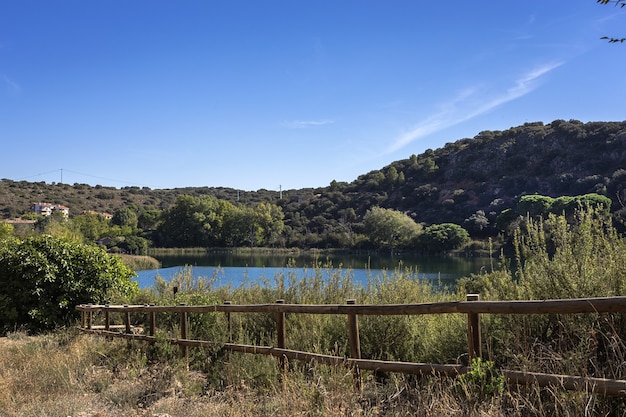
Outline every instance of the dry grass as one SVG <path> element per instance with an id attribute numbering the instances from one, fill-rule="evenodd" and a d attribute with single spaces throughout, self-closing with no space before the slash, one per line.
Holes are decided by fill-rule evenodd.
<path id="1" fill-rule="evenodd" d="M 281 379 L 271 358 L 230 353 L 223 357 L 218 380 L 206 372 L 190 369 L 177 359 L 160 362 L 150 361 L 145 346 L 65 331 L 33 338 L 19 333 L 0 339 L 0 417 L 23 416 L 51 417 L 62 416 L 102 417 L 115 416 L 410 416 L 545 416 L 624 415 L 622 400 L 607 400 L 585 393 L 569 393 L 556 389 L 507 387 L 504 393 L 480 398 L 472 387 L 452 378 L 418 378 L 390 375 L 383 380 L 365 373 L 362 391 L 354 387 L 351 371 L 345 369 L 303 364 L 296 365 Z"/>
<path id="2" fill-rule="evenodd" d="M 157 259 L 150 256 L 134 255 L 122 254 L 114 255 L 120 257 L 122 261 L 130 268 L 135 271 L 144 270 L 148 270 L 157 269 L 160 267 L 160 263 Z"/>

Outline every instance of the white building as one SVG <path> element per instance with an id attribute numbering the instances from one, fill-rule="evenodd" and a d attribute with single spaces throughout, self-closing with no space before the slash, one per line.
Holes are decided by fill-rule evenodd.
<path id="1" fill-rule="evenodd" d="M 65 217 L 69 217 L 69 208 L 65 206 L 61 205 L 46 203 L 34 203 L 33 206 L 32 211 L 43 216 L 50 216 L 53 212 L 58 211 L 62 213 Z"/>

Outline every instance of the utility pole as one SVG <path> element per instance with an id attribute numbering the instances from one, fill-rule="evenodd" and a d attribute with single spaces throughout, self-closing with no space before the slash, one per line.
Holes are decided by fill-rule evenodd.
<path id="1" fill-rule="evenodd" d="M 282 185 L 279 185 L 279 199 L 282 200 Z"/>

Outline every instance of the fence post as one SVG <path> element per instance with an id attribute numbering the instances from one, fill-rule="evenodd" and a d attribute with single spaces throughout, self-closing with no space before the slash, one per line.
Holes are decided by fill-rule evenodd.
<path id="1" fill-rule="evenodd" d="M 130 318 L 130 311 L 129 313 L 128 311 L 124 313 L 125 328 L 125 332 L 128 334 L 132 333 L 131 329 Z M 123 305 L 124 308 L 128 308 L 130 306 L 126 305 Z"/>
<path id="2" fill-rule="evenodd" d="M 471 364 L 474 358 L 478 358 L 482 357 L 482 349 L 480 325 L 480 317 L 479 313 L 468 313 L 468 343 L 469 363 Z M 468 302 L 473 301 L 479 301 L 479 294 L 467 294 L 466 299 Z"/>
<path id="3" fill-rule="evenodd" d="M 232 343 L 232 329 L 231 312 L 227 310 L 226 314 L 228 333 L 228 342 L 231 343 Z M 231 301 L 224 301 L 223 305 L 231 305 Z"/>
<path id="4" fill-rule="evenodd" d="M 183 308 L 180 312 L 180 339 L 188 339 L 187 313 Z M 182 357 L 188 357 L 188 346 L 181 344 L 180 347 L 180 352 Z M 186 306 L 186 303 L 180 303 L 179 305 L 182 307 Z"/>
<path id="5" fill-rule="evenodd" d="M 103 307 L 105 307 L 105 320 L 104 327 L 105 325 L 105 330 L 108 331 L 110 330 L 110 311 L 108 310 L 109 306 L 109 304 L 107 304 Z"/>
<path id="6" fill-rule="evenodd" d="M 358 318 L 356 314 L 350 313 L 348 316 L 348 325 L 350 350 L 350 354 L 353 359 L 361 359 L 360 341 L 358 325 Z M 360 372 L 358 365 L 353 368 L 355 384 L 357 389 L 361 390 L 361 377 Z M 347 300 L 347 305 L 356 305 L 356 299 L 351 299 Z"/>
<path id="7" fill-rule="evenodd" d="M 93 318 L 93 314 L 91 310 L 88 312 L 87 319 L 87 327 L 88 329 L 92 329 Z M 90 304 L 87 305 L 91 308 L 92 306 L 91 302 Z"/>
<path id="8" fill-rule="evenodd" d="M 149 336 L 155 336 L 156 328 L 156 313 L 152 310 L 150 310 L 149 315 Z M 155 304 L 151 304 L 148 306 L 152 307 L 156 305 Z"/>
<path id="9" fill-rule="evenodd" d="M 285 339 L 286 339 L 285 323 L 286 315 L 284 312 L 276 312 L 277 336 L 277 347 L 281 349 L 285 349 L 286 347 Z M 281 372 L 286 372 L 286 361 L 284 356 L 280 356 L 279 363 Z M 284 299 L 280 299 L 275 302 L 278 304 L 284 304 Z"/>

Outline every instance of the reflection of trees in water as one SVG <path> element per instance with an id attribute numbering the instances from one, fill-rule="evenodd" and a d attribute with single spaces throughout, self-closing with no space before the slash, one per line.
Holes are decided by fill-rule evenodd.
<path id="1" fill-rule="evenodd" d="M 294 266 L 298 268 L 330 267 L 346 269 L 385 269 L 391 271 L 399 268 L 403 270 L 407 268 L 420 273 L 434 273 L 451 274 L 457 276 L 463 276 L 479 272 L 482 267 L 489 265 L 490 260 L 486 258 L 469 258 L 407 255 L 396 255 L 392 256 L 386 251 L 365 251 L 360 255 L 334 254 L 321 254 L 316 256 L 309 254 L 276 255 L 220 253 L 213 253 L 194 256 L 155 256 L 161 263 L 163 268 L 185 265 L 232 267 L 279 268 Z"/>

